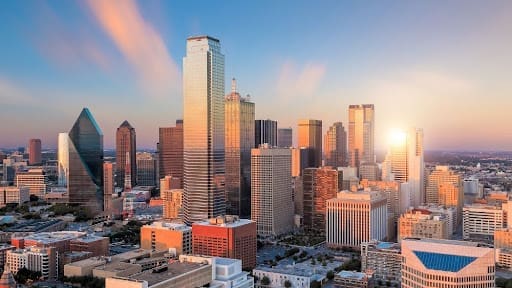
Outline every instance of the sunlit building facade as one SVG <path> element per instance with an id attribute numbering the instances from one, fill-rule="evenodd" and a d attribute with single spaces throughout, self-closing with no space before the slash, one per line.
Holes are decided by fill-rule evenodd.
<path id="1" fill-rule="evenodd" d="M 461 175 L 451 170 L 446 166 L 436 166 L 436 169 L 429 174 L 426 189 L 426 201 L 427 203 L 443 205 L 450 207 L 456 207 L 457 211 L 457 223 L 460 223 L 464 201 L 463 188 Z"/>
<path id="2" fill-rule="evenodd" d="M 494 249 L 485 247 L 476 242 L 432 239 L 404 239 L 401 244 L 402 254 L 401 287 L 406 288 L 428 287 L 437 288 L 484 288 L 488 288 L 495 287 L 495 254 Z"/>
<path id="3" fill-rule="evenodd" d="M 289 232 L 293 229 L 294 218 L 294 214 L 291 172 L 291 150 L 284 148 L 271 148 L 267 146 L 263 146 L 259 148 L 252 149 L 251 154 L 251 219 L 256 221 L 258 235 L 265 236 L 277 236 Z"/>
<path id="4" fill-rule="evenodd" d="M 171 176 L 179 180 L 179 188 L 183 188 L 183 172 L 184 166 L 183 162 L 184 157 L 183 148 L 183 120 L 178 119 L 174 127 L 159 127 L 159 142 L 157 146 L 159 161 L 159 177 Z"/>
<path id="5" fill-rule="evenodd" d="M 347 134 L 342 122 L 335 122 L 328 130 L 324 137 L 324 144 L 325 166 L 340 167 L 346 166 L 348 162 L 347 155 Z"/>
<path id="6" fill-rule="evenodd" d="M 303 175 L 303 223 L 305 228 L 318 231 L 325 231 L 325 225 L 326 201 L 333 198 L 336 198 L 337 193 L 341 190 L 342 179 L 343 173 L 332 167 L 325 166 L 320 168 L 305 168 Z"/>
<path id="7" fill-rule="evenodd" d="M 255 134 L 254 130 L 255 120 L 255 105 L 251 102 L 249 98 L 240 96 L 236 89 L 236 80 L 233 79 L 231 94 L 226 95 L 225 102 L 225 173 L 226 209 L 226 213 L 230 215 L 238 215 L 244 218 L 250 217 L 250 204 L 251 150 L 254 145 L 254 141 Z"/>
<path id="8" fill-rule="evenodd" d="M 103 164 L 104 184 L 104 211 L 111 211 L 112 209 L 112 201 L 113 195 L 115 191 L 115 181 L 114 177 L 115 173 L 114 174 L 115 168 L 115 164 L 111 162 L 106 162 Z"/>
<path id="9" fill-rule="evenodd" d="M 25 186 L 29 187 L 30 195 L 34 195 L 42 199 L 47 191 L 47 186 L 48 180 L 47 176 L 43 170 L 44 169 L 29 169 L 28 171 L 18 172 L 16 174 L 16 186 L 19 187 Z"/>
<path id="10" fill-rule="evenodd" d="M 188 37 L 187 42 L 186 55 L 183 60 L 184 125 L 184 219 L 187 224 L 215 217 L 225 213 L 225 200 L 224 179 L 225 175 L 224 112 L 224 57 L 220 49 L 220 41 L 209 36 Z"/>
<path id="11" fill-rule="evenodd" d="M 301 119 L 298 123 L 298 147 L 307 147 L 309 150 L 309 160 L 308 167 L 320 167 L 322 164 L 322 120 L 305 119 Z"/>
<path id="12" fill-rule="evenodd" d="M 137 152 L 136 157 L 137 167 L 137 175 L 136 173 L 137 184 L 143 186 L 157 186 L 158 173 L 157 160 L 153 153 L 145 152 Z"/>
<path id="13" fill-rule="evenodd" d="M 349 105 L 349 115 L 348 138 L 349 162 L 349 166 L 358 168 L 362 162 L 375 162 L 374 147 L 374 104 L 364 104 L 362 105 Z"/>
<path id="14" fill-rule="evenodd" d="M 136 179 L 135 175 L 137 175 L 136 154 L 136 134 L 135 129 L 131 126 L 129 122 L 125 120 L 117 129 L 116 134 L 116 182 L 118 187 L 124 187 L 125 179 L 125 174 L 126 166 L 130 164 L 131 182 L 131 187 L 136 187 Z M 127 157 L 130 157 L 129 162 Z"/>

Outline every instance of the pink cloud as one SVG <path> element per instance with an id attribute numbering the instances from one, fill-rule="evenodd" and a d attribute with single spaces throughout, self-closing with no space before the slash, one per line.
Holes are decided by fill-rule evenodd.
<path id="1" fill-rule="evenodd" d="M 312 96 L 317 89 L 325 74 L 326 70 L 325 66 L 323 64 L 315 63 L 309 63 L 299 69 L 294 62 L 286 61 L 281 67 L 278 78 L 277 89 L 278 94 L 283 97 Z"/>
<path id="2" fill-rule="evenodd" d="M 168 95 L 177 89 L 180 79 L 178 69 L 176 64 L 168 52 L 165 44 L 159 32 L 148 22 L 142 17 L 136 4 L 133 0 L 129 0 L 120 2 L 114 1 L 88 0 L 88 5 L 99 25 L 115 44 L 116 46 L 140 77 L 140 83 L 147 92 L 154 96 Z"/>

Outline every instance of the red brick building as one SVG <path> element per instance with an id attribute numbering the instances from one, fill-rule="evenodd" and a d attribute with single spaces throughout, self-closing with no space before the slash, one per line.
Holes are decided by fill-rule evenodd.
<path id="1" fill-rule="evenodd" d="M 194 254 L 230 258 L 238 259 L 242 260 L 242 266 L 244 270 L 248 270 L 253 269 L 256 265 L 256 252 L 257 248 L 256 227 L 256 222 L 246 219 L 240 219 L 236 216 L 227 215 L 214 218 L 201 222 L 196 222 L 192 224 L 192 246 Z"/>

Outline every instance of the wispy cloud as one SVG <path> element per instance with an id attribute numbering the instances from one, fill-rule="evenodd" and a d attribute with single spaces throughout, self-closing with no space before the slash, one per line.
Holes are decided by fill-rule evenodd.
<path id="1" fill-rule="evenodd" d="M 151 96 L 158 96 L 169 95 L 178 89 L 180 79 L 177 65 L 168 52 L 167 48 L 159 32 L 148 22 L 142 16 L 136 3 L 132 0 L 128 0 L 120 2 L 114 1 L 88 0 L 88 5 L 99 25 L 112 40 L 139 76 L 141 83 L 140 83 Z"/>
<path id="2" fill-rule="evenodd" d="M 66 68 L 74 68 L 80 66 L 87 66 L 94 65 L 98 67 L 103 71 L 110 72 L 113 65 L 112 57 L 105 52 L 101 47 L 100 43 L 95 39 L 89 30 L 85 29 L 74 31 L 68 27 L 49 5 L 45 2 L 38 2 L 37 6 L 38 10 L 37 28 L 37 34 L 34 34 L 35 44 L 41 54 L 52 62 L 61 67 Z"/>
<path id="3" fill-rule="evenodd" d="M 296 97 L 312 96 L 324 77 L 326 70 L 325 66 L 322 64 L 310 62 L 302 67 L 298 67 L 293 61 L 285 61 L 280 68 L 276 89 L 279 96 L 287 98 Z"/>

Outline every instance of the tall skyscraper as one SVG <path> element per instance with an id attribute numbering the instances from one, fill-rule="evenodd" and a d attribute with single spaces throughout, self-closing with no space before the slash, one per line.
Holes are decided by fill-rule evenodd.
<path id="1" fill-rule="evenodd" d="M 310 150 L 309 157 L 309 167 L 320 167 L 322 164 L 322 120 L 300 119 L 298 125 L 298 147 L 306 147 Z"/>
<path id="2" fill-rule="evenodd" d="M 319 231 L 325 231 L 325 225 L 326 201 L 333 198 L 336 198 L 337 194 L 341 189 L 343 178 L 343 173 L 334 168 L 330 167 L 322 167 L 320 168 L 308 168 L 304 169 L 303 177 L 303 220 L 304 226 L 308 229 Z"/>
<path id="3" fill-rule="evenodd" d="M 279 128 L 278 131 L 278 147 L 285 148 L 289 148 L 293 146 L 293 132 L 291 127 L 289 128 Z"/>
<path id="4" fill-rule="evenodd" d="M 133 175 L 137 175 L 136 156 L 136 133 L 134 128 L 126 120 L 117 128 L 116 135 L 116 183 L 117 187 L 124 187 L 125 175 L 127 164 L 129 161 L 131 176 L 131 185 L 132 187 L 136 186 L 136 177 Z"/>
<path id="5" fill-rule="evenodd" d="M 114 178 L 115 164 L 111 162 L 106 162 L 103 164 L 104 182 L 104 211 L 111 211 L 112 209 L 112 198 L 115 191 L 115 182 Z"/>
<path id="6" fill-rule="evenodd" d="M 291 149 L 279 148 L 272 148 L 264 145 L 259 148 L 252 149 L 251 154 L 251 219 L 256 221 L 258 235 L 267 236 L 277 236 L 289 232 L 293 229 L 294 216 L 293 205 L 293 197 L 291 183 Z"/>
<path id="7" fill-rule="evenodd" d="M 29 165 L 40 164 L 41 162 L 41 140 L 39 139 L 30 139 L 29 142 Z"/>
<path id="8" fill-rule="evenodd" d="M 70 203 L 80 204 L 89 208 L 93 211 L 103 211 L 103 134 L 97 123 L 88 109 L 84 108 L 68 134 L 68 140 L 62 142 L 64 148 L 68 149 L 65 151 L 59 151 L 59 155 L 63 152 L 63 160 L 68 159 L 67 187 Z"/>
<path id="9" fill-rule="evenodd" d="M 226 178 L 225 182 L 226 200 L 226 213 L 232 215 L 238 215 L 244 218 L 250 217 L 250 211 L 251 153 L 254 143 L 255 106 L 248 98 L 240 96 L 236 89 L 236 80 L 233 78 L 232 88 L 232 92 L 226 96 L 225 103 L 225 152 Z"/>
<path id="10" fill-rule="evenodd" d="M 364 104 L 362 105 L 350 105 L 349 108 L 348 146 L 349 152 L 349 166 L 359 168 L 360 164 L 364 162 L 375 162 L 374 149 L 374 104 Z"/>
<path id="11" fill-rule="evenodd" d="M 347 135 L 344 127 L 342 122 L 335 122 L 328 130 L 324 137 L 324 144 L 325 166 L 339 167 L 343 167 L 347 165 L 348 161 L 347 156 Z"/>
<path id="12" fill-rule="evenodd" d="M 144 152 L 139 152 L 136 154 L 137 168 L 138 166 L 137 174 L 132 176 L 137 178 L 137 185 L 148 186 L 156 186 L 157 180 L 157 161 L 155 157 L 152 153 Z"/>
<path id="13" fill-rule="evenodd" d="M 224 112 L 224 56 L 221 52 L 220 41 L 209 36 L 188 37 L 186 55 L 183 60 L 184 123 L 184 220 L 186 224 L 215 217 L 225 213 L 225 202 L 224 181 L 225 175 Z"/>
<path id="14" fill-rule="evenodd" d="M 387 201 L 385 195 L 379 192 L 373 191 L 362 191 L 354 192 L 344 191 L 337 194 L 337 198 L 327 200 L 326 207 L 326 244 L 330 247 L 359 247 L 362 242 L 367 242 L 371 240 L 384 240 L 388 237 L 387 228 Z"/>
<path id="15" fill-rule="evenodd" d="M 384 181 L 396 181 L 400 183 L 408 183 L 406 188 L 408 189 L 410 200 L 409 206 L 417 207 L 425 202 L 425 191 L 424 184 L 425 180 L 424 171 L 423 134 L 422 129 L 411 128 L 407 133 L 403 132 L 398 132 L 393 135 L 388 153 L 383 164 L 383 168 L 382 177 Z"/>
<path id="16" fill-rule="evenodd" d="M 258 148 L 262 144 L 268 144 L 272 147 L 276 147 L 278 143 L 277 142 L 278 138 L 277 133 L 277 121 L 268 119 L 266 120 L 255 120 L 255 148 Z"/>
<path id="17" fill-rule="evenodd" d="M 159 168 L 159 177 L 171 176 L 179 179 L 181 189 L 183 186 L 184 153 L 183 148 L 184 143 L 183 136 L 183 120 L 177 119 L 175 127 L 163 127 L 159 128 L 159 141 L 158 146 Z"/>

